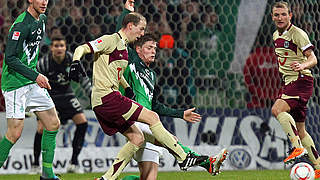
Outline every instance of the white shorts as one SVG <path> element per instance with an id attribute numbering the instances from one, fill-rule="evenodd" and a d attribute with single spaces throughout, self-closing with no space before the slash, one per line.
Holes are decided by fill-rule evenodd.
<path id="1" fill-rule="evenodd" d="M 160 157 L 164 154 L 163 153 L 164 148 L 160 147 L 148 142 L 147 142 L 134 154 L 134 158 L 139 164 L 139 162 L 143 162 L 147 161 L 154 162 L 158 164 L 159 164 Z M 137 122 L 135 122 L 135 124 L 141 131 L 145 133 L 152 134 L 152 133 L 148 125 L 143 123 Z"/>
<path id="2" fill-rule="evenodd" d="M 43 111 L 48 110 L 54 107 L 54 104 L 50 96 L 45 88 L 40 88 L 35 82 L 34 84 L 30 84 L 14 90 L 10 91 L 4 91 L 2 92 L 5 99 L 6 113 L 6 118 L 25 118 L 25 112 Z"/>

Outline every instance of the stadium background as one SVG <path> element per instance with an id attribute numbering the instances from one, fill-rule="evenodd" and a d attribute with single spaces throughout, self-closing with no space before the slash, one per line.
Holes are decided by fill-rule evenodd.
<path id="1" fill-rule="evenodd" d="M 277 68 L 277 61 L 273 51 L 272 34 L 275 30 L 270 15 L 274 0 L 262 1 L 236 0 L 136 0 L 136 10 L 145 16 L 148 21 L 147 30 L 156 34 L 161 38 L 160 43 L 162 47 L 158 49 L 158 55 L 153 67 L 158 77 L 158 84 L 155 90 L 160 91 L 159 101 L 175 108 L 186 108 L 195 106 L 203 116 L 201 123 L 193 125 L 187 124 L 180 120 L 162 117 L 166 127 L 175 134 L 186 144 L 194 146 L 231 147 L 231 149 L 238 149 L 237 154 L 245 152 L 241 148 L 250 151 L 250 157 L 256 160 L 254 168 L 284 168 L 280 164 L 289 146 L 287 140 L 278 123 L 271 115 L 270 109 L 279 90 L 280 80 Z M 47 53 L 50 42 L 51 28 L 57 26 L 61 33 L 66 37 L 69 51 L 73 52 L 76 46 L 96 38 L 104 34 L 109 34 L 115 31 L 117 17 L 122 11 L 122 0 L 50 0 L 47 13 L 48 17 L 47 36 L 42 45 L 40 55 Z M 319 2 L 315 0 L 290 0 L 293 12 L 292 22 L 306 31 L 315 47 L 315 54 L 319 60 Z M 25 9 L 27 4 L 25 0 L 0 0 L 0 58 L 2 62 L 7 32 L 15 18 Z M 320 149 L 319 106 L 319 64 L 312 69 L 315 79 L 314 94 L 308 105 L 309 109 L 307 123 L 307 129 L 314 140 L 318 150 Z M 106 140 L 100 130 L 93 139 L 93 128 L 89 128 L 86 146 L 119 146 L 124 142 L 117 137 Z M 83 106 L 90 109 L 89 99 L 84 94 L 78 84 L 72 84 Z M 92 75 L 92 57 L 88 55 L 82 60 L 90 78 Z M 169 48 L 163 35 L 171 35 L 174 39 L 174 48 Z M 73 125 L 69 124 L 65 129 L 64 139 L 68 139 L 71 135 Z M 252 167 L 247 162 L 233 167 L 238 169 Z M 71 144 L 66 140 L 61 142 L 61 147 L 67 147 Z M 4 111 L 2 95 L 0 109 Z M 1 121 L 0 129 L 5 129 L 4 125 Z M 271 163 L 277 163 L 276 167 L 270 167 Z M 33 130 L 29 139 L 32 143 Z M 89 121 L 96 121 L 93 116 Z M 4 132 L 0 131 L 0 137 Z"/>

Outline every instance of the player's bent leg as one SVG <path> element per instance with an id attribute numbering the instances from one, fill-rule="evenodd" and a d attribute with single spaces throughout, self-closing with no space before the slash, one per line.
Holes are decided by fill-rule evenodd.
<path id="1" fill-rule="evenodd" d="M 307 150 L 303 148 L 301 141 L 299 137 L 298 131 L 297 129 L 295 120 L 293 118 L 288 112 L 290 109 L 290 107 L 286 101 L 278 98 L 272 108 L 272 113 L 278 120 L 281 125 L 283 130 L 287 135 L 294 148 L 290 154 L 283 162 L 287 164 L 290 163 L 303 156 L 307 154 Z M 292 102 L 294 101 L 296 100 L 292 100 Z"/>
<path id="2" fill-rule="evenodd" d="M 174 155 L 177 160 L 181 162 L 186 158 L 186 154 L 180 146 L 177 146 L 177 141 L 174 139 L 172 134 L 170 133 L 165 129 L 160 121 L 159 117 L 155 112 L 148 110 L 145 108 L 143 108 L 138 118 L 138 121 L 141 122 L 146 123 L 150 125 L 150 129 L 152 133 L 157 140 L 164 145 L 164 147 L 172 151 L 169 152 Z"/>
<path id="3" fill-rule="evenodd" d="M 5 135 L 2 139 L 0 143 L 0 167 L 1 167 L 8 157 L 10 151 L 12 147 L 17 141 L 20 137 L 22 133 L 24 123 L 24 119 L 22 119 L 8 118 L 7 120 L 8 126 L 7 124 L 8 128 L 7 131 Z"/>
<path id="4" fill-rule="evenodd" d="M 53 171 L 52 162 L 53 164 L 54 155 L 56 144 L 56 137 L 60 123 L 55 108 L 51 108 L 51 109 L 43 111 L 39 111 L 35 112 L 37 116 L 42 123 L 44 127 L 42 139 L 41 143 L 42 155 L 42 178 L 45 179 L 57 179 Z"/>
<path id="5" fill-rule="evenodd" d="M 124 137 L 125 135 L 129 141 L 122 147 L 109 170 L 100 178 L 104 179 L 113 180 L 117 179 L 117 178 L 132 158 L 135 152 L 139 150 L 140 146 L 144 143 L 144 138 L 142 132 L 133 124 L 130 128 L 123 133 Z"/>

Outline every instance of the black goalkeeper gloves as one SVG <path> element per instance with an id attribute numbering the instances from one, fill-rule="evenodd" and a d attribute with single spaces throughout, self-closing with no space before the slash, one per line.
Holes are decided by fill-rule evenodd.
<path id="1" fill-rule="evenodd" d="M 134 93 L 131 87 L 127 87 L 125 90 L 125 96 L 133 100 L 135 100 L 136 95 Z"/>
<path id="2" fill-rule="evenodd" d="M 84 68 L 80 62 L 79 60 L 76 60 L 72 62 L 70 68 L 69 75 L 69 79 L 73 80 L 74 81 L 79 82 L 80 80 L 80 76 L 84 77 L 88 76 L 87 75 Z"/>

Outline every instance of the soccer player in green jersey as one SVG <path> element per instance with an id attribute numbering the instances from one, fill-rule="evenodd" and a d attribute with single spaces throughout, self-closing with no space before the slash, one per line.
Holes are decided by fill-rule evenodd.
<path id="1" fill-rule="evenodd" d="M 308 153 L 309 160 L 313 163 L 315 169 L 315 178 L 320 178 L 320 158 L 312 138 L 305 129 L 305 123 L 307 111 L 307 103 L 311 96 L 313 91 L 313 77 L 310 68 L 314 67 L 317 63 L 317 59 L 313 51 L 314 47 L 311 43 L 306 32 L 291 23 L 292 13 L 288 3 L 281 1 L 274 4 L 272 8 L 272 17 L 277 29 L 273 35 L 274 44 L 275 48 L 275 52 L 278 58 L 279 72 L 281 73 L 283 82 L 281 92 L 278 98 L 275 102 L 272 108 L 272 113 L 278 120 L 291 142 L 293 149 L 289 156 L 284 161 L 284 163 L 288 163 L 292 162 Z"/>
<path id="2" fill-rule="evenodd" d="M 156 38 L 150 34 L 145 34 L 134 42 L 134 49 L 128 47 L 128 53 L 129 63 L 124 73 L 124 77 L 132 89 L 135 95 L 135 101 L 147 108 L 157 113 L 162 116 L 178 117 L 192 123 L 199 122 L 201 117 L 198 113 L 194 112 L 195 108 L 191 108 L 186 110 L 170 108 L 159 102 L 155 97 L 157 97 L 154 93 L 154 88 L 156 81 L 156 73 L 148 66 L 155 61 L 157 44 Z M 123 179 L 128 180 L 136 180 L 140 179 L 145 180 L 156 180 L 158 171 L 159 161 L 159 157 L 162 152 L 162 148 L 147 142 L 135 154 L 134 158 L 138 163 L 140 172 L 140 176 L 128 176 Z M 209 157 L 206 161 L 201 163 L 200 166 L 206 169 L 210 174 L 215 175 L 219 174 L 220 167 L 227 155 L 227 149 L 223 149 L 215 156 Z M 123 12 L 121 15 L 117 24 L 117 30 L 121 27 L 123 17 L 127 14 L 134 11 L 134 4 L 133 0 L 126 0 L 125 7 Z M 152 135 L 148 125 L 140 122 L 135 122 L 135 125 L 140 128 L 143 133 L 146 134 Z M 200 155 L 190 149 L 179 142 L 178 143 L 186 153 L 190 152 L 196 155 Z"/>
<path id="3" fill-rule="evenodd" d="M 0 143 L 0 168 L 4 164 L 12 147 L 17 141 L 21 135 L 23 129 L 25 116 L 26 111 L 34 112 L 45 127 L 41 144 L 43 161 L 42 166 L 42 175 L 39 180 L 60 180 L 53 172 L 52 165 L 56 143 L 56 136 L 60 123 L 59 119 L 56 112 L 54 104 L 46 89 L 52 89 L 47 78 L 36 70 L 39 52 L 39 46 L 45 32 L 46 22 L 47 18 L 44 14 L 47 8 L 48 0 L 28 0 L 28 7 L 26 11 L 19 15 L 11 27 L 7 39 L 5 54 L 3 65 L 1 83 L 1 87 L 5 100 L 7 124 L 7 131 Z"/>

